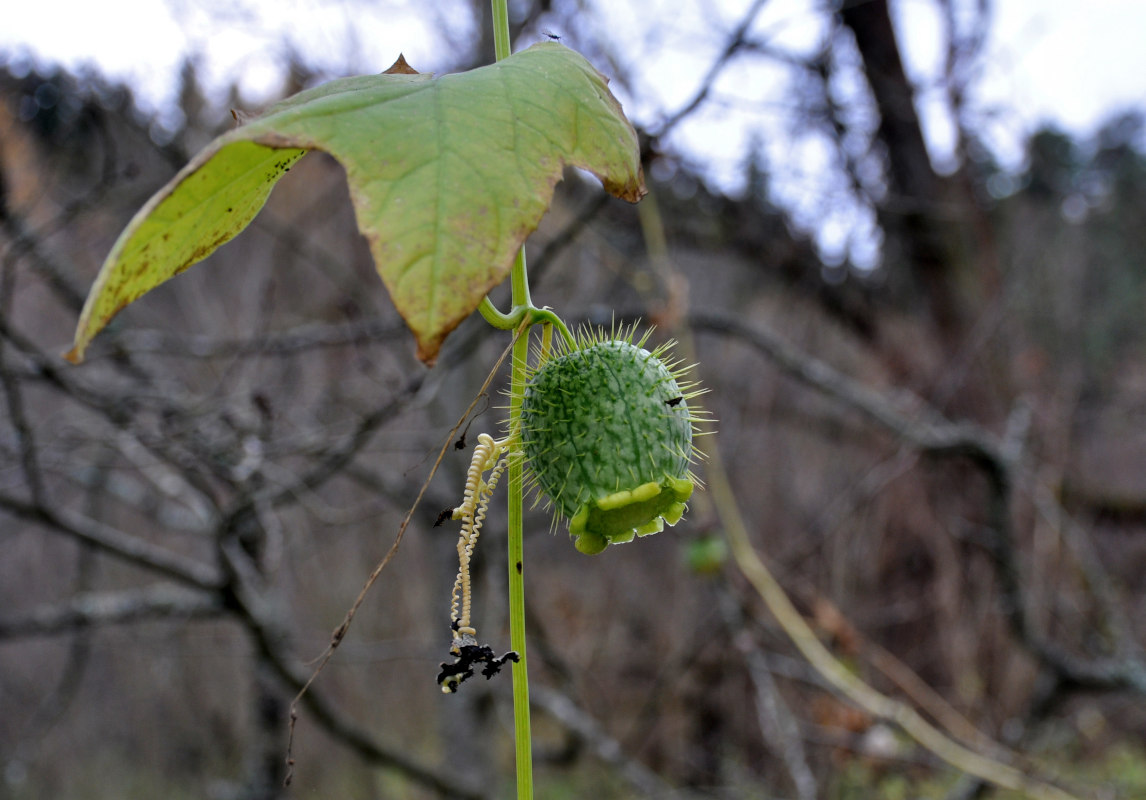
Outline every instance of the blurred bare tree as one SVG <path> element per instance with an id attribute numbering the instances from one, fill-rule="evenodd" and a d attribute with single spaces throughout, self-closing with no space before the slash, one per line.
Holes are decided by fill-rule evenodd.
<path id="1" fill-rule="evenodd" d="M 636 210 L 611 202 L 571 173 L 529 252 L 535 295 L 568 318 L 600 323 L 640 316 L 694 344 L 719 432 L 720 463 L 749 536 L 824 643 L 870 684 L 914 707 L 958 740 L 1029 771 L 1088 788 L 1070 767 L 1142 735 L 1146 670 L 1141 649 L 1146 510 L 1142 234 L 1137 218 L 1146 198 L 1141 114 L 1119 115 L 1088 142 L 1047 130 L 1030 138 L 1026 168 L 1011 174 L 992 159 L 967 98 L 990 22 L 990 4 L 939 3 L 948 24 L 945 95 L 959 134 L 953 170 L 933 166 L 887 1 L 822 9 L 823 41 L 810 55 L 782 49 L 754 26 L 762 1 L 703 32 L 721 42 L 690 95 L 642 131 L 652 195 Z M 76 369 L 58 359 L 97 267 L 133 211 L 227 120 L 204 99 L 191 60 L 182 76 L 183 129 L 156 142 L 125 89 L 51 70 L 0 74 L 0 390 L 0 798 L 161 796 L 265 799 L 282 796 L 287 707 L 372 567 L 387 549 L 443 441 L 506 343 L 478 321 L 458 329 L 433 371 L 421 367 L 356 231 L 340 168 L 317 154 L 299 164 L 248 233 L 172 284 L 125 311 Z M 716 491 L 699 495 L 688 519 L 672 531 L 587 560 L 534 514 L 527 575 L 541 796 L 872 796 L 893 776 L 966 798 L 984 791 L 831 686 L 799 653 L 731 562 L 721 537 L 728 510 Z M 433 523 L 458 501 L 466 455 L 450 452 L 399 552 L 300 712 L 294 790 L 319 796 L 496 797 L 508 792 L 507 682 L 496 680 L 443 699 L 433 679 L 446 648 L 454 530 Z M 721 102 L 725 82 L 760 64 L 781 64 L 791 75 L 788 125 L 831 143 L 841 204 L 871 215 L 881 257 L 875 268 L 825 259 L 771 193 L 771 166 L 760 147 L 745 161 L 742 197 L 716 193 L 690 165 L 673 132 Z M 592 2 L 515 3 L 514 32 L 524 40 L 551 32 L 611 70 L 618 87 L 639 86 Z M 505 627 L 496 534 L 478 557 L 479 617 L 489 635 Z M 288 83 L 297 89 L 322 72 L 295 56 Z M 452 55 L 460 67 L 488 62 L 487 41 Z M 499 425 L 494 392 L 467 437 Z"/>

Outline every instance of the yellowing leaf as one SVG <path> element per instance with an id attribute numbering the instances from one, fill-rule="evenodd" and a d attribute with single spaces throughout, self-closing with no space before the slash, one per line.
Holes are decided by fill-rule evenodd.
<path id="1" fill-rule="evenodd" d="M 123 306 L 200 260 L 241 231 L 261 208 L 274 184 L 308 149 L 327 151 L 345 167 L 360 232 L 368 239 L 378 270 L 396 306 L 417 338 L 420 358 L 432 363 L 445 336 L 475 309 L 487 292 L 505 278 L 522 243 L 540 222 L 565 165 L 585 168 L 598 176 L 609 192 L 634 202 L 644 194 L 636 135 L 599 73 L 577 53 L 549 41 L 471 72 L 439 77 L 402 71 L 337 80 L 282 101 L 263 115 L 213 141 L 143 207 L 120 236 L 104 264 L 84 308 L 69 357 L 77 362 L 92 339 Z"/>

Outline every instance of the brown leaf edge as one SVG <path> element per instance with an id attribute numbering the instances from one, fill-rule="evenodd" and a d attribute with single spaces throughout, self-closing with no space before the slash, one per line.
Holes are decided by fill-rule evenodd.
<path id="1" fill-rule="evenodd" d="M 409 65 L 404 58 L 404 54 L 400 53 L 393 65 L 380 74 L 421 74 Z"/>

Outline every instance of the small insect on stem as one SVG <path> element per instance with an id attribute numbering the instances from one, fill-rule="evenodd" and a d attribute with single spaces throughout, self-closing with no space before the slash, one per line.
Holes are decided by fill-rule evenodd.
<path id="1" fill-rule="evenodd" d="M 557 42 L 561 41 L 562 37 L 559 35 L 547 30 L 542 32 L 549 40 Z"/>
<path id="2" fill-rule="evenodd" d="M 452 518 L 454 508 L 446 508 L 439 513 L 432 527 L 439 527 L 446 521 Z"/>
<path id="3" fill-rule="evenodd" d="M 683 396 L 676 396 L 678 397 L 671 398 L 664 401 L 667 406 L 671 407 L 675 407 L 679 405 L 683 400 Z"/>

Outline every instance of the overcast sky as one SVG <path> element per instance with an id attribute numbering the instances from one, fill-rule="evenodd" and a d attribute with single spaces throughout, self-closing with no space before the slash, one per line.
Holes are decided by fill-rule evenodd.
<path id="1" fill-rule="evenodd" d="M 332 75 L 382 71 L 402 52 L 417 69 L 430 72 L 451 64 L 450 52 L 475 35 L 466 4 L 452 0 L 425 3 L 412 0 L 120 0 L 27 0 L 6 3 L 0 30 L 0 51 L 13 64 L 95 65 L 108 76 L 131 84 L 145 109 L 170 115 L 183 57 L 195 55 L 203 83 L 220 103 L 229 85 L 238 84 L 249 103 L 256 104 L 279 87 L 284 56 L 290 47 Z M 992 34 L 972 99 L 986 110 L 984 132 L 1006 165 L 1020 166 L 1022 140 L 1039 124 L 1050 121 L 1077 135 L 1088 135 L 1115 110 L 1146 107 L 1146 3 L 1142 0 L 995 0 Z M 831 195 L 839 189 L 823 182 L 828 153 L 825 144 L 785 128 L 787 77 L 756 59 L 729 67 L 710 106 L 675 133 L 672 144 L 717 187 L 735 193 L 742 179 L 747 148 L 759 146 L 773 170 L 773 191 L 801 225 L 815 231 L 823 250 L 847 251 L 860 264 L 876 256 L 853 248 L 875 221 L 862 219 Z M 590 30 L 633 75 L 632 95 L 616 87 L 628 113 L 649 128 L 691 96 L 726 33 L 750 4 L 750 0 L 614 0 L 593 4 Z M 943 44 L 936 0 L 896 0 L 893 9 L 909 70 L 920 86 L 933 85 L 941 71 Z M 807 54 L 822 41 L 826 17 L 815 0 L 770 0 L 758 15 L 752 30 L 790 52 Z M 950 153 L 951 127 L 938 91 L 922 91 L 919 100 L 935 162 L 941 166 Z M 744 87 L 776 84 L 775 102 L 754 95 L 751 110 L 740 102 Z"/>

